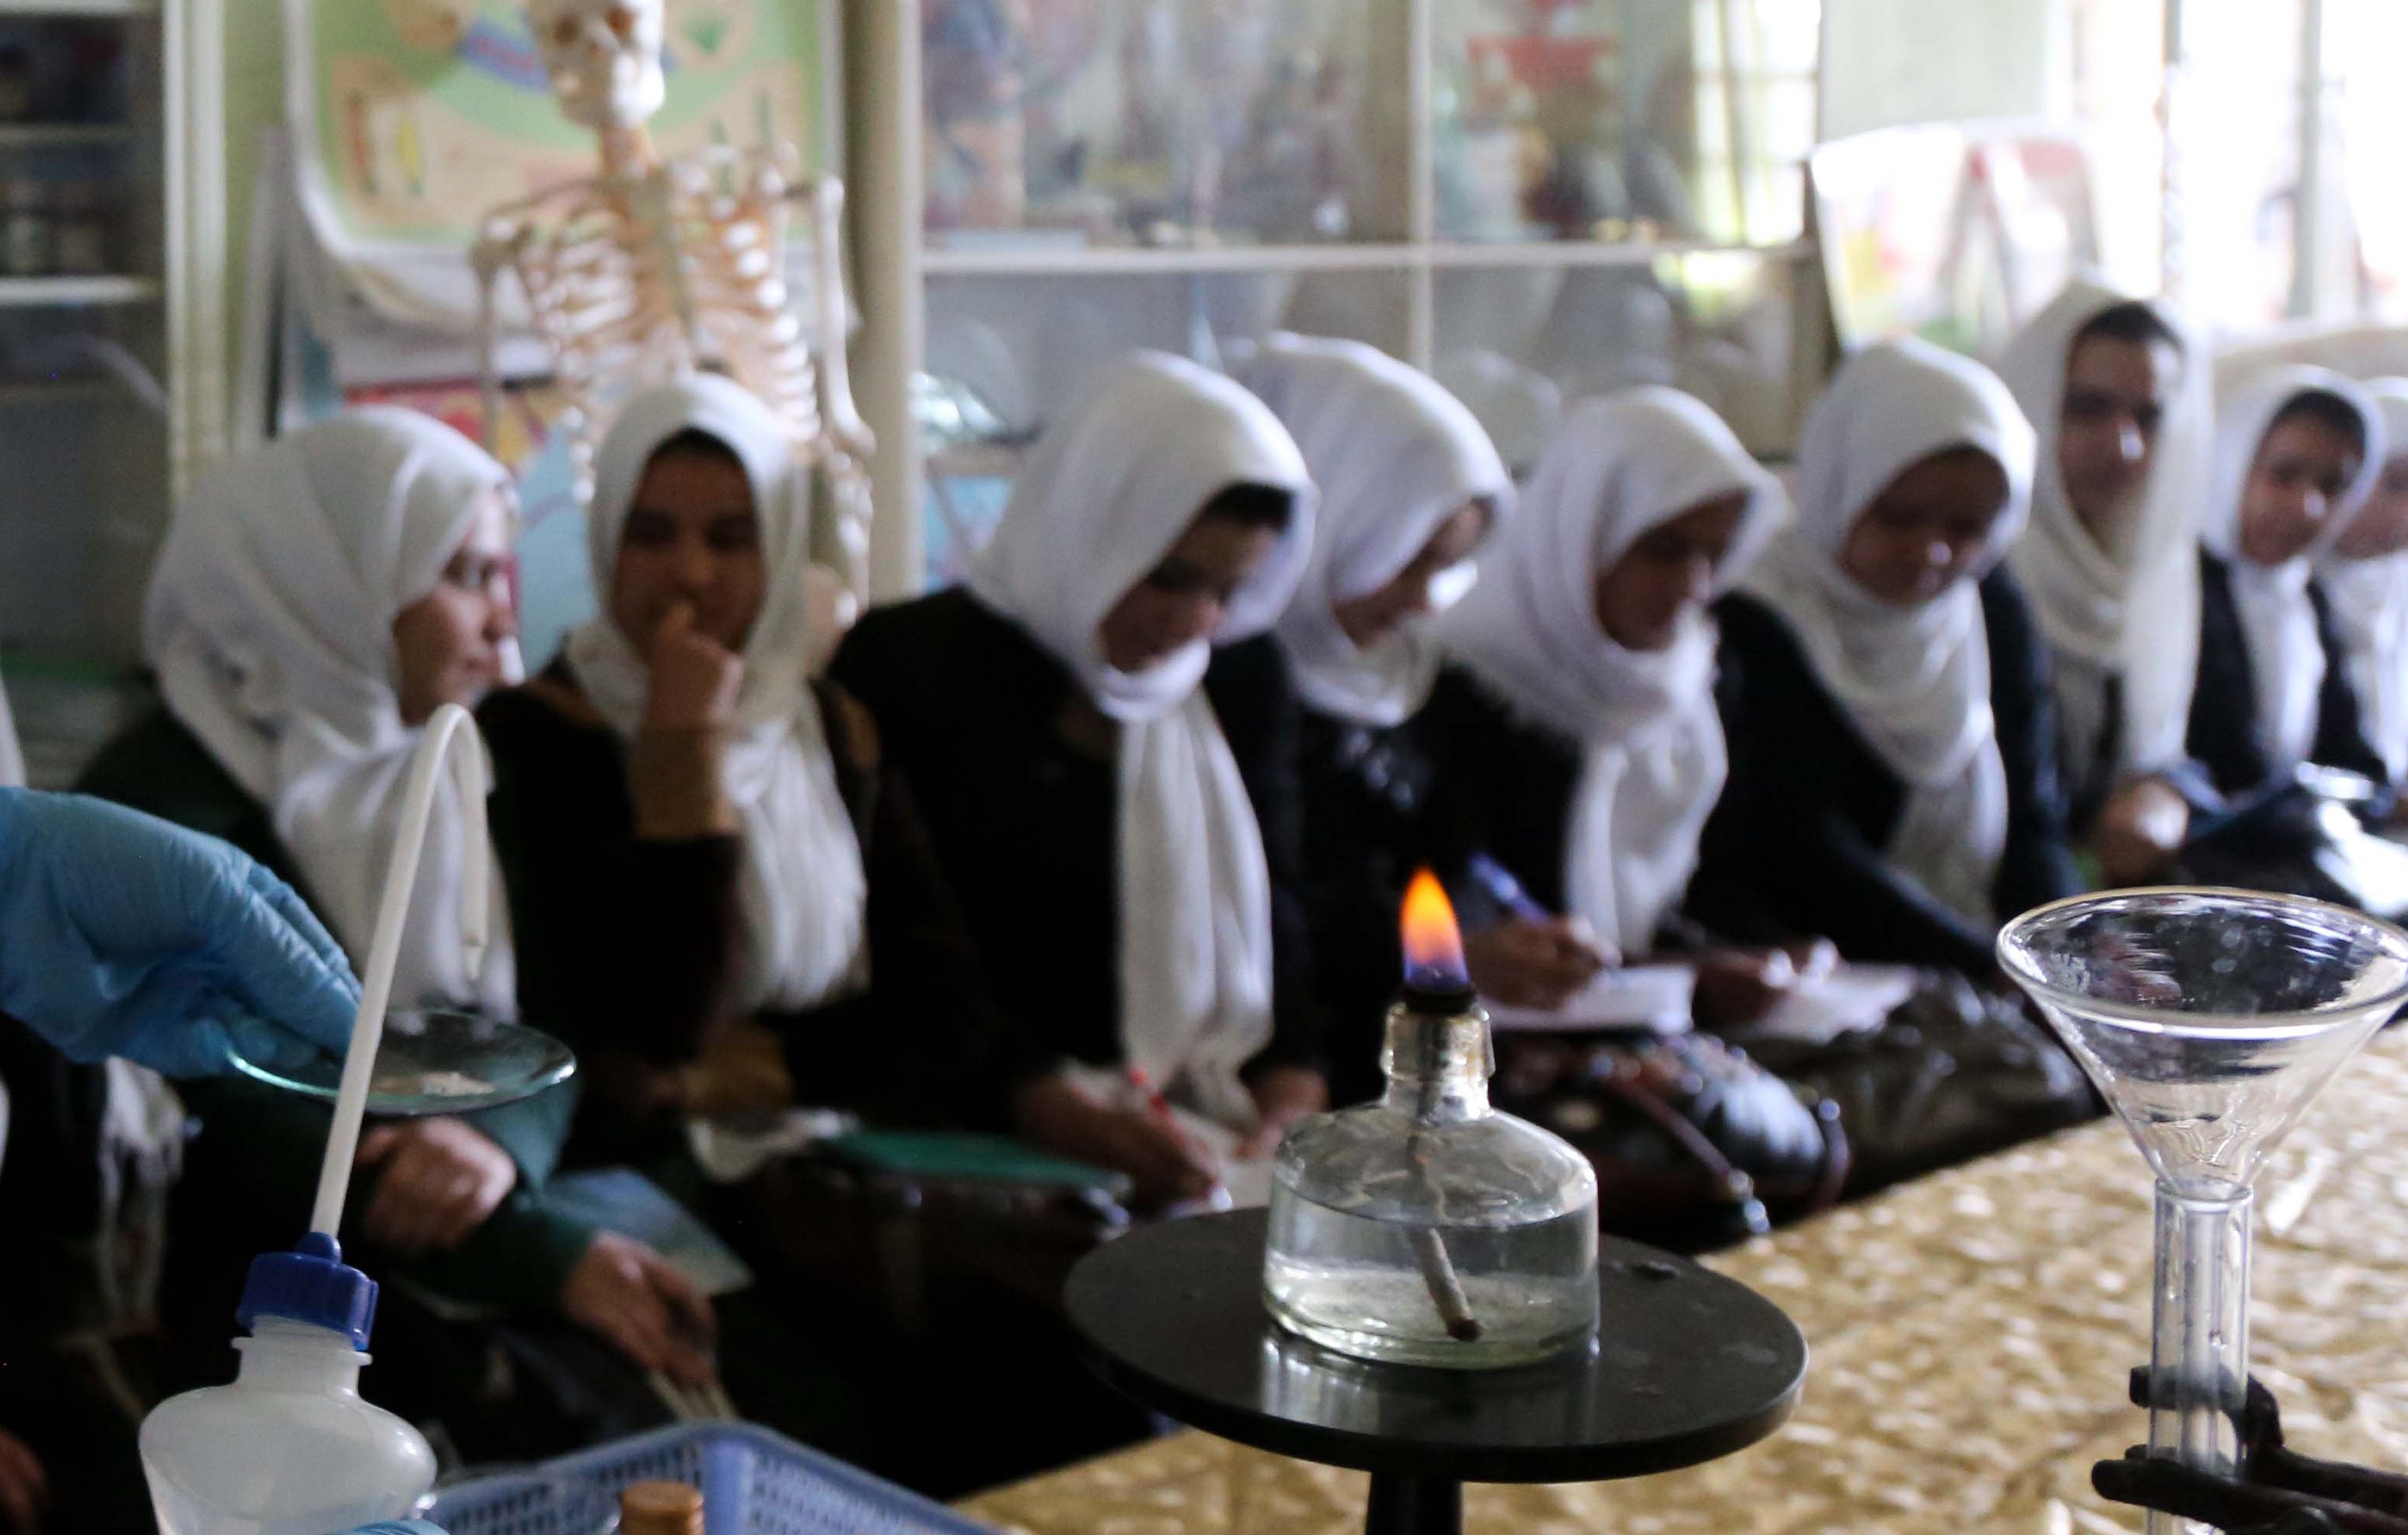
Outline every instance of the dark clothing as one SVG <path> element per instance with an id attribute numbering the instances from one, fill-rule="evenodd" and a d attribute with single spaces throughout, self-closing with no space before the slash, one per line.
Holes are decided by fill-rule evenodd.
<path id="1" fill-rule="evenodd" d="M 188 1251 L 231 1224 L 243 1231 L 225 1244 L 230 1267 L 211 1277 L 210 1290 L 223 1290 L 227 1305 L 213 1310 L 210 1320 L 222 1331 L 249 1257 L 267 1245 L 287 1246 L 304 1228 L 331 1114 L 325 1104 L 231 1076 L 178 1084 L 179 1094 L 200 1122 L 178 1199 L 193 1218 L 178 1222 L 177 1241 Z M 395 1272 L 455 1299 L 496 1305 L 550 1307 L 591 1239 L 592 1227 L 549 1205 L 541 1191 L 556 1162 L 576 1095 L 566 1087 L 466 1119 L 511 1155 L 520 1178 L 499 1207 L 459 1248 L 393 1265 Z M 198 738 L 164 708 L 123 731 L 93 759 L 77 786 L 82 791 L 227 840 L 309 896 L 262 805 L 225 771 Z M 358 1172 L 345 1208 L 354 1219 L 366 1208 L 378 1174 Z"/>
<path id="2" fill-rule="evenodd" d="M 1422 710 L 1398 726 L 1380 728 L 1306 710 L 1301 759 L 1306 826 L 1304 848 L 1316 975 L 1327 1011 L 1334 1101 L 1368 1097 L 1378 1092 L 1382 1022 L 1403 977 L 1398 919 L 1405 888 L 1417 868 L 1428 867 L 1446 886 L 1465 928 L 1478 929 L 1508 917 L 1494 893 L 1469 873 L 1472 854 L 1484 854 L 1512 873 L 1527 896 L 1551 911 L 1564 910 L 1563 855 L 1571 805 L 1584 764 L 1579 747 L 1514 715 L 1462 667 L 1442 667 Z"/>
<path id="3" fill-rule="evenodd" d="M 868 707 L 887 745 L 910 779 L 1010 1029 L 1000 1065 L 1006 1081 L 1024 1082 L 1071 1059 L 1104 1067 L 1121 1062 L 1116 842 L 1118 780 L 1110 753 L 1066 739 L 1062 722 L 1079 696 L 1075 678 L 1017 625 L 957 589 L 871 611 L 851 630 L 830 672 Z M 1257 815 L 1269 868 L 1273 901 L 1274 1032 L 1257 1061 L 1318 1065 L 1317 1012 L 1298 875 L 1303 814 L 1296 773 L 1297 710 L 1284 657 L 1268 637 L 1218 650 L 1204 683 Z"/>
<path id="4" fill-rule="evenodd" d="M 2060 775 L 2066 796 L 2068 833 L 2078 842 L 2087 838 L 2109 799 L 2128 776 L 2122 764 L 2125 727 L 2124 678 L 2120 672 L 2107 675 L 2100 683 L 2100 725 L 2092 749 L 2085 759 L 2069 736 L 2060 730 Z"/>
<path id="5" fill-rule="evenodd" d="M 1351 920 L 1364 930 L 1350 950 L 1379 940 L 1378 952 L 1358 963 L 1379 970 L 1379 992 L 1392 997 L 1401 976 L 1398 913 L 1406 883 L 1417 868 L 1429 867 L 1446 887 L 1464 927 L 1476 930 L 1512 915 L 1469 869 L 1473 854 L 1484 854 L 1512 873 L 1528 898 L 1552 912 L 1565 910 L 1564 854 L 1573 800 L 1585 762 L 1581 747 L 1513 712 L 1467 669 L 1452 664 L 1442 667 L 1422 709 L 1402 725 L 1381 731 L 1310 713 L 1306 762 L 1309 864 L 1314 873 L 1316 965 L 1353 964 L 1323 952 L 1321 934 Z"/>
<path id="6" fill-rule="evenodd" d="M 133 1296 L 110 1298 L 104 1270 L 131 1270 L 156 1255 L 157 1229 L 140 1216 L 151 1191 L 136 1186 L 141 1169 L 120 1163 L 110 1170 L 126 1180 L 113 1202 L 102 1187 L 108 1075 L 102 1066 L 72 1063 L 25 1024 L 0 1013 L 0 1086 L 8 1103 L 0 1166 L 0 1230 L 7 1233 L 7 1262 L 0 1267 L 0 1429 L 24 1442 L 45 1468 L 52 1499 L 43 1528 L 107 1535 L 151 1535 L 154 1526 L 143 1487 L 136 1441 L 138 1418 L 94 1364 L 104 1357 L 136 1381 L 147 1381 L 149 1356 Z"/>
<path id="7" fill-rule="evenodd" d="M 1991 972 L 1994 932 L 1966 921 L 1894 869 L 1884 855 L 1907 804 L 1907 786 L 1857 734 L 1843 709 L 1822 683 L 1784 619 L 1750 595 L 1731 594 L 1714 607 L 1721 627 L 1716 694 L 1729 748 L 1729 781 L 1702 838 L 1700 865 L 1685 904 L 1690 916 L 1737 941 L 1768 942 L 1827 935 L 1853 960 L 1950 967 L 1976 976 Z M 1993 906 L 2001 918 L 2076 891 L 2057 761 L 2058 743 L 2043 647 L 2025 599 L 2002 567 L 1979 585 L 1989 651 L 1992 704 L 2009 797 L 2008 832 L 1994 884 Z"/>
<path id="8" fill-rule="evenodd" d="M 571 1155 L 578 1160 L 649 1157 L 680 1145 L 681 1113 L 644 1085 L 664 1069 L 695 1059 L 714 1028 L 741 1012 L 736 996 L 747 965 L 740 837 L 733 831 L 668 839 L 639 836 L 627 745 L 586 705 L 566 667 L 557 663 L 538 683 L 489 696 L 477 716 L 495 762 L 491 827 L 509 894 L 523 1011 L 551 1021 L 578 1053 L 590 1083 Z M 819 694 L 840 794 L 853 818 L 866 873 L 869 985 L 815 1008 L 752 1015 L 779 1036 L 801 1102 L 862 1110 L 883 1118 L 926 1118 L 933 1111 L 986 1121 L 1000 1119 L 1000 1100 L 981 1074 L 996 1030 L 977 965 L 907 787 L 862 710 L 834 688 Z"/>
<path id="9" fill-rule="evenodd" d="M 436 1426 L 470 1460 L 533 1459 L 655 1425 L 663 1414 L 633 1366 L 597 1337 L 557 1313 L 566 1283 L 594 1238 L 594 1227 L 555 1205 L 545 1192 L 577 1099 L 571 1085 L 465 1119 L 512 1156 L 519 1177 L 499 1206 L 455 1249 L 402 1258 L 351 1229 L 370 1205 L 380 1170 L 354 1170 L 342 1239 L 348 1258 L 382 1281 L 375 1343 L 379 1363 L 362 1382 L 368 1398 L 413 1421 Z M 160 1316 L 173 1341 L 165 1389 L 228 1381 L 236 1361 L 226 1341 L 250 1260 L 263 1251 L 288 1248 L 305 1227 L 331 1117 L 327 1105 L 234 1076 L 177 1084 L 195 1125 L 169 1205 Z M 265 809 L 225 772 L 198 739 L 164 709 L 115 739 L 88 768 L 79 788 L 229 840 L 308 896 Z"/>
<path id="10" fill-rule="evenodd" d="M 1308 708 L 1300 711 L 1298 771 L 1303 826 L 1301 894 L 1311 928 L 1316 986 L 1324 1016 L 1324 1045 L 1333 1102 L 1344 1104 L 1377 1095 L 1384 1082 L 1378 1067 L 1384 1014 L 1403 978 L 1399 922 L 1404 891 L 1416 869 L 1426 865 L 1450 879 L 1431 838 L 1430 805 L 1436 777 L 1414 720 L 1393 727 L 1371 726 Z"/>
<path id="11" fill-rule="evenodd" d="M 1451 665 L 1443 668 L 1414 727 L 1435 769 L 1433 833 L 1441 872 L 1468 926 L 1477 928 L 1512 915 L 1500 908 L 1494 894 L 1464 873 L 1470 853 L 1481 852 L 1510 871 L 1530 899 L 1552 913 L 1567 911 L 1565 854 L 1574 802 L 1586 757 L 1582 746 L 1515 713 L 1466 668 Z"/>
<path id="12" fill-rule="evenodd" d="M 2261 736 L 2254 665 L 2233 592 L 2230 562 L 2202 549 L 2200 552 L 2200 638 L 2198 672 L 2187 729 L 2186 749 L 2228 800 L 2271 786 L 2276 772 Z M 2322 584 L 2311 580 L 2308 587 L 2326 667 L 2318 702 L 2318 722 L 2309 758 L 2315 763 L 2364 774 L 2378 786 L 2388 784 L 2389 773 L 2363 733 L 2357 695 L 2346 680 L 2345 650 Z"/>
<path id="13" fill-rule="evenodd" d="M 958 1497 L 963 1468 L 1003 1480 L 1116 1446 L 1138 1430 L 1117 1401 L 1076 1369 L 1060 1321 L 961 1272 L 927 1266 L 915 1233 L 904 1257 L 892 1240 L 916 1223 L 877 1203 L 888 1196 L 801 1159 L 775 1159 L 738 1184 L 710 1183 L 687 1149 L 681 1109 L 652 1087 L 733 1025 L 765 1028 L 778 1039 L 798 1103 L 853 1109 L 873 1121 L 1004 1124 L 1008 1096 L 996 1062 L 1002 1030 L 982 968 L 895 751 L 866 709 L 832 683 L 815 689 L 838 791 L 854 827 L 867 882 L 867 987 L 811 1009 L 747 1011 L 738 998 L 750 959 L 742 894 L 744 852 L 718 787 L 719 757 L 701 732 L 622 738 L 593 709 L 564 664 L 531 684 L 490 696 L 478 715 L 494 759 L 493 832 L 510 894 L 523 1006 L 560 1019 L 591 1082 L 570 1157 L 636 1161 L 729 1243 L 760 1279 L 750 1291 L 719 1301 L 726 1384 L 747 1415 L 925 1490 Z M 967 1381 L 933 1416 L 924 1384 L 949 1370 Z M 968 1401 L 985 1409 L 980 1457 L 961 1456 Z M 715 801 L 709 813 L 663 821 L 659 808 L 684 798 Z M 1035 1391 L 1048 1409 L 1022 1423 L 994 1395 L 1024 1404 Z M 911 1330 L 893 1326 L 898 1308 L 919 1314 Z"/>

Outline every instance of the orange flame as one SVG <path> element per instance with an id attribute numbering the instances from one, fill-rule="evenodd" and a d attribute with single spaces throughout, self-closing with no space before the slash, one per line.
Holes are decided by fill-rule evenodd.
<path id="1" fill-rule="evenodd" d="M 1408 986 L 1437 991 L 1459 991 L 1469 984 L 1459 927 L 1451 904 L 1439 880 L 1426 868 L 1417 872 L 1410 885 L 1403 903 L 1402 934 Z"/>

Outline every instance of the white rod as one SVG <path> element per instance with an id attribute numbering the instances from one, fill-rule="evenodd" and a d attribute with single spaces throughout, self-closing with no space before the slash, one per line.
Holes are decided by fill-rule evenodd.
<path id="1" fill-rule="evenodd" d="M 437 708 L 413 752 L 362 988 L 322 1165 L 310 1230 L 335 1238 L 339 1227 L 403 935 L 439 770 L 448 757 L 462 803 L 463 939 L 471 976 L 479 972 L 488 935 L 489 846 L 485 822 L 486 765 L 481 740 L 467 711 L 454 703 Z"/>
<path id="2" fill-rule="evenodd" d="M 844 33 L 848 79 L 878 82 L 875 88 L 850 94 L 845 151 L 848 179 L 860 194 L 853 200 L 853 279 L 863 323 L 852 380 L 862 415 L 876 439 L 868 459 L 874 507 L 870 556 L 871 592 L 881 599 L 917 595 L 924 586 L 922 512 L 925 468 L 911 403 L 911 377 L 923 365 L 924 322 L 920 0 L 878 0 L 850 9 Z"/>
<path id="3" fill-rule="evenodd" d="M 1433 100 L 1435 8 L 1431 0 L 1408 0 L 1406 10 L 1404 73 L 1408 108 L 1407 173 L 1407 241 L 1414 258 L 1407 272 L 1410 285 L 1406 360 L 1425 372 L 1435 366 L 1436 278 L 1429 253 L 1437 238 Z"/>
<path id="4" fill-rule="evenodd" d="M 2323 0 L 2301 0 L 2300 10 L 2300 59 L 2296 88 L 2298 98 L 2298 163 L 2292 232 L 2294 272 L 2286 311 L 2294 318 L 2315 317 L 2324 295 L 2325 155 L 2326 83 Z"/>

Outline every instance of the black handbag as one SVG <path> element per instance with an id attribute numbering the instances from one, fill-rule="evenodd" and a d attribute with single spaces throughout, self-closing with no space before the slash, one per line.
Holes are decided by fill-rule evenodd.
<path id="1" fill-rule="evenodd" d="M 1598 1175 L 1600 1225 L 1611 1233 L 1691 1253 L 1727 1245 L 1836 1201 L 1847 1179 L 1850 1145 L 1836 1105 L 1799 1093 L 1741 1050 L 1707 1034 L 1514 1032 L 1496 1038 L 1497 1070 L 1490 1086 L 1493 1103 L 1557 1133 L 1590 1158 Z"/>
<path id="2" fill-rule="evenodd" d="M 2373 802 L 2376 788 L 2359 775 L 2309 766 L 2296 778 L 2217 815 L 2205 816 L 2183 850 L 2177 877 L 2184 882 L 2221 885 L 2303 896 L 2351 906 L 2389 921 L 2408 916 L 2408 849 L 2368 831 L 2359 820 L 2358 807 Z"/>
<path id="3" fill-rule="evenodd" d="M 1914 990 L 1875 1027 L 1818 1043 L 1762 1038 L 1750 1045 L 1767 1067 L 1837 1107 L 1848 1128 L 1854 1164 L 1846 1192 L 1850 1198 L 2093 1118 L 2103 1110 L 2078 1066 L 2017 997 L 1984 990 L 1952 969 L 1920 971 Z"/>

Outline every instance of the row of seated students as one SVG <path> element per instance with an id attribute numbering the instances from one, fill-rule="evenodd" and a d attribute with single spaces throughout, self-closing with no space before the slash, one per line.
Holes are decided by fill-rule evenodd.
<path id="1" fill-rule="evenodd" d="M 627 1375 L 709 1376 L 709 1339 L 738 1406 L 939 1491 L 956 1491 L 1138 1428 L 1082 1388 L 1054 1319 L 1025 1297 L 982 1292 L 963 1327 L 915 1356 L 826 1275 L 830 1231 L 775 1155 L 725 1163 L 696 1126 L 799 1105 L 846 1107 L 876 1123 L 993 1128 L 1129 1177 L 1140 1213 L 1210 1195 L 1221 1164 L 1376 1082 L 1377 1021 L 1400 975 L 1393 919 L 1412 868 L 1437 868 L 1464 912 L 1473 979 L 1498 1001 L 1555 1008 L 1611 968 L 1652 960 L 1688 971 L 1701 1051 L 1838 958 L 1909 965 L 1996 993 L 1991 943 L 2000 918 L 2083 885 L 2178 865 L 2189 825 L 2313 759 L 2393 781 L 2408 750 L 2400 566 L 2408 482 L 2372 495 L 2402 400 L 2324 373 L 2276 373 L 2228 407 L 2206 477 L 2205 360 L 2156 308 L 2078 287 L 2040 316 L 1998 375 L 1916 341 L 1873 346 L 1842 364 L 1805 422 L 1793 499 L 1698 399 L 1652 387 L 1576 407 L 1521 489 L 1465 408 L 1414 371 L 1352 343 L 1274 337 L 1233 379 L 1151 353 L 1103 367 L 1037 444 L 966 586 L 869 611 L 814 679 L 806 602 L 808 491 L 775 417 L 729 381 L 706 376 L 638 395 L 601 446 L 588 542 L 598 610 L 534 679 L 518 677 L 509 475 L 448 427 L 397 409 L 359 409 L 218 466 L 179 510 L 152 581 L 144 637 L 164 705 L 100 754 L 82 787 L 231 839 L 292 881 L 363 958 L 408 750 L 437 704 L 474 705 L 495 767 L 490 822 L 509 934 L 472 978 L 458 943 L 462 807 L 439 801 L 396 993 L 518 1015 L 569 1040 L 582 1063 L 575 1086 L 480 1115 L 380 1124 L 363 1140 L 346 1235 L 391 1282 L 372 1388 L 480 1457 L 537 1454 L 641 1422 L 652 1399 L 610 1388 Z M 169 1229 L 167 1314 L 188 1377 L 222 1375 L 224 1324 L 248 1255 L 290 1241 L 325 1124 L 317 1107 L 235 1080 L 200 1083 Z M 762 1281 L 714 1303 L 661 1255 L 552 1197 L 556 1171 L 632 1165 L 715 1227 Z M 1777 1113 L 1759 1126 L 1769 1160 L 1812 1158 L 1827 1142 Z M 1131 1069 L 1182 1110 L 1158 1113 Z"/>

